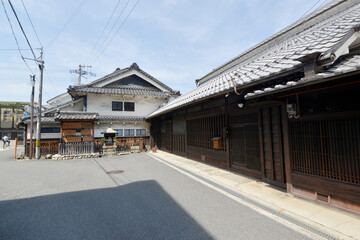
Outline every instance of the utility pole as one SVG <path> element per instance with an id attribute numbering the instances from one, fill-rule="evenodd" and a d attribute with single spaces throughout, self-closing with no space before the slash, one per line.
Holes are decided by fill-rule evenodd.
<path id="1" fill-rule="evenodd" d="M 81 76 L 85 74 L 84 72 L 83 74 L 82 68 L 86 68 L 84 67 L 89 68 L 90 68 L 93 66 L 83 65 L 80 64 L 79 66 L 78 73 L 79 74 L 78 79 L 78 84 L 80 87 L 81 83 Z"/>
<path id="2" fill-rule="evenodd" d="M 41 130 L 41 117 L 42 99 L 42 91 L 43 77 L 44 61 L 42 60 L 43 56 L 43 51 L 42 48 L 40 54 L 40 58 L 38 61 L 40 72 L 39 92 L 39 98 L 38 102 L 39 102 L 37 119 L 36 146 L 36 159 L 40 159 L 40 148 Z"/>
<path id="3" fill-rule="evenodd" d="M 33 155 L 33 124 L 34 106 L 34 98 L 35 80 L 35 75 L 31 76 L 30 75 L 30 80 L 32 85 L 31 100 L 31 112 L 30 129 L 30 147 L 29 158 L 32 159 Z"/>
<path id="4" fill-rule="evenodd" d="M 81 79 L 83 75 L 89 75 L 93 77 L 97 75 L 96 74 L 92 72 L 85 70 L 82 69 L 87 68 L 92 68 L 92 66 L 86 65 L 82 65 L 80 64 L 78 69 L 74 70 L 69 70 L 70 73 L 74 73 L 78 74 L 78 84 L 80 87 L 81 83 Z"/>

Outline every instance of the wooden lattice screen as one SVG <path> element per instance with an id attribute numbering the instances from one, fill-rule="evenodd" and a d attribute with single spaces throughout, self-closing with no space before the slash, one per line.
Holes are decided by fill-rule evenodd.
<path id="1" fill-rule="evenodd" d="M 292 171 L 294 172 L 317 176 L 337 180 L 343 182 L 354 184 L 360 184 L 360 176 L 359 172 L 360 158 L 360 118 L 352 118 L 348 119 L 306 120 L 290 121 L 289 125 L 290 135 L 290 141 L 292 165 Z"/>
<path id="2" fill-rule="evenodd" d="M 217 149 L 221 151 L 226 151 L 225 143 L 225 139 L 223 135 L 223 129 L 226 125 L 225 124 L 225 115 L 218 115 L 216 116 L 206 117 L 187 121 L 187 139 L 188 145 L 198 147 L 204 148 L 213 149 L 213 144 L 212 139 L 218 137 L 222 139 L 221 143 L 222 143 L 221 149 Z"/>

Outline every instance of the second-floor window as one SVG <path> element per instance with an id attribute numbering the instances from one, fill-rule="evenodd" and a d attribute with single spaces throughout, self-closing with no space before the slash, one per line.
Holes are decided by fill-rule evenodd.
<path id="1" fill-rule="evenodd" d="M 135 103 L 133 102 L 124 102 L 124 111 L 135 111 Z"/>
<path id="2" fill-rule="evenodd" d="M 112 111 L 123 111 L 123 102 L 121 102 L 113 101 L 112 104 Z"/>
<path id="3" fill-rule="evenodd" d="M 126 102 L 112 101 L 112 111 L 135 111 L 135 103 L 133 102 Z"/>

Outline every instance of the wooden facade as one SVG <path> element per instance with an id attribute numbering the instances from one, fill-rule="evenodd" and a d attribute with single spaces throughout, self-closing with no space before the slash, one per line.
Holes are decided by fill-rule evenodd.
<path id="1" fill-rule="evenodd" d="M 60 127 L 61 135 L 61 142 L 68 143 L 92 142 L 94 141 L 94 124 L 95 120 L 62 120 L 60 121 L 61 125 Z"/>
<path id="2" fill-rule="evenodd" d="M 241 109 L 237 103 L 244 101 L 242 97 L 232 93 L 195 104 L 163 115 L 157 118 L 152 119 L 152 143 L 161 149 L 179 155 L 250 175 L 293 193 L 358 212 L 360 211 L 360 98 L 358 93 L 360 89 L 360 83 L 345 85 L 339 88 L 338 83 L 351 82 L 356 76 L 328 83 L 296 89 L 292 91 L 269 95 L 248 102 Z M 289 118 L 286 107 L 287 103 L 295 103 L 299 109 L 298 116 Z M 213 139 L 221 140 L 221 147 L 214 148 Z"/>

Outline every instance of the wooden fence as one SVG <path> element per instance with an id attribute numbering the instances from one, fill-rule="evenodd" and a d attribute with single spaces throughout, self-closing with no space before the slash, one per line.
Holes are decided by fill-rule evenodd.
<path id="1" fill-rule="evenodd" d="M 40 146 L 40 155 L 42 156 L 46 156 L 47 154 L 51 154 L 53 155 L 58 153 L 59 149 L 59 140 L 42 140 Z M 26 145 L 26 154 L 29 158 L 30 150 L 30 145 L 29 140 Z M 33 155 L 33 159 L 35 156 L 35 147 L 36 141 L 34 138 L 32 148 Z"/>
<path id="2" fill-rule="evenodd" d="M 124 137 L 122 138 L 117 138 L 116 143 L 116 148 L 117 152 L 125 151 L 129 151 L 130 150 L 132 146 L 137 146 L 139 147 L 139 151 L 142 152 L 144 147 L 144 145 L 149 145 L 149 137 Z"/>
<path id="3" fill-rule="evenodd" d="M 82 142 L 80 143 L 59 143 L 59 152 L 57 152 L 61 155 L 68 155 L 81 154 L 94 153 L 94 142 Z"/>

